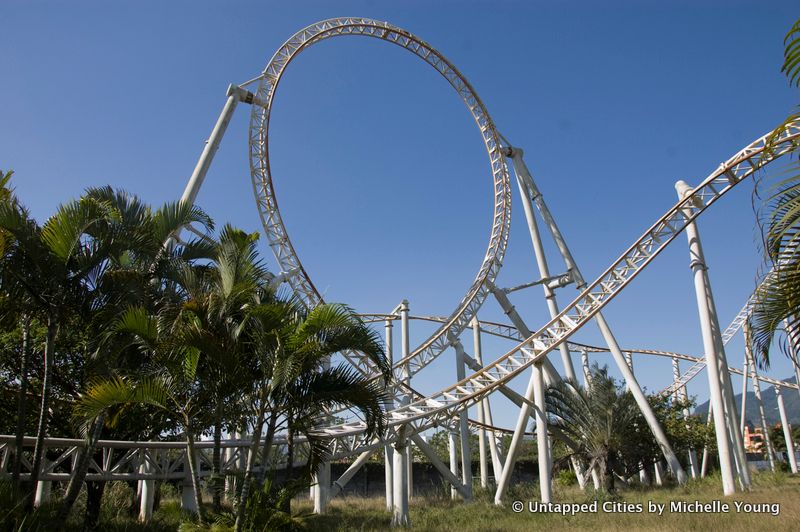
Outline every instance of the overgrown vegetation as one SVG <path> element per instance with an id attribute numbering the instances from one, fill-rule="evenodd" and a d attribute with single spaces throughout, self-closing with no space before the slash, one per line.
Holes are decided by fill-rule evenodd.
<path id="1" fill-rule="evenodd" d="M 154 209 L 130 194 L 107 187 L 87 190 L 79 199 L 66 203 L 40 227 L 10 188 L 10 173 L 1 173 L 0 184 L 0 341 L 6 349 L 0 359 L 3 382 L 2 421 L 23 450 L 21 437 L 35 428 L 36 444 L 29 456 L 13 453 L 13 472 L 2 526 L 30 528 L 46 517 L 51 524 L 66 522 L 83 491 L 85 527 L 94 528 L 100 521 L 107 482 L 85 479 L 100 439 L 141 440 L 172 437 L 186 442 L 186 456 L 196 456 L 194 444 L 202 434 L 213 433 L 212 510 L 221 519 L 223 487 L 220 440 L 223 432 L 241 431 L 253 435 L 246 466 L 235 499 L 234 529 L 259 528 L 266 503 L 281 504 L 288 515 L 290 498 L 278 494 L 308 486 L 318 466 L 327 456 L 327 447 L 314 432 L 321 413 L 345 406 L 361 412 L 369 436 L 383 432 L 384 381 L 365 379 L 346 364 L 329 365 L 329 357 L 343 350 L 359 350 L 387 377 L 389 370 L 379 336 L 342 304 L 324 304 L 308 310 L 299 301 L 277 294 L 256 250 L 257 235 L 226 226 L 215 236 L 213 222 L 200 208 L 173 202 Z M 33 509 L 34 487 L 44 467 L 44 436 L 85 438 L 67 484 L 57 491 L 55 515 L 50 508 Z M 268 472 L 278 460 L 273 440 L 281 433 L 288 437 L 287 472 L 279 485 Z M 200 526 L 207 522 L 196 460 L 188 461 Z M 303 436 L 304 466 L 296 471 L 292 466 L 300 456 L 295 441 Z M 180 230 L 192 223 L 198 236 L 184 242 Z M 22 457 L 31 462 L 29 481 L 22 482 Z M 38 402 L 38 413 L 26 406 Z"/>

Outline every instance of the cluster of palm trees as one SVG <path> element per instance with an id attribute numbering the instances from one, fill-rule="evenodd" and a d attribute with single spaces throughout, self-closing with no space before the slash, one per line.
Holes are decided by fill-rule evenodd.
<path id="1" fill-rule="evenodd" d="M 387 379 L 390 372 L 380 338 L 344 305 L 325 304 L 309 310 L 295 299 L 277 293 L 270 283 L 272 277 L 258 258 L 257 236 L 226 225 L 214 237 L 214 223 L 200 208 L 181 203 L 168 203 L 155 210 L 133 195 L 107 187 L 88 189 L 80 198 L 63 205 L 42 226 L 37 223 L 9 187 L 10 173 L 0 174 L 0 317 L 5 327 L 21 328 L 16 454 L 14 458 L 14 487 L 30 506 L 43 461 L 44 439 L 50 432 L 54 361 L 76 335 L 80 336 L 81 377 L 73 392 L 57 398 L 72 414 L 74 430 L 87 439 L 60 504 L 59 518 L 67 518 L 83 485 L 97 440 L 102 437 L 149 438 L 171 433 L 185 438 L 188 456 L 195 456 L 194 445 L 200 434 L 211 432 L 214 438 L 212 490 L 215 508 L 219 508 L 225 483 L 220 466 L 220 442 L 224 432 L 249 432 L 252 436 L 245 474 L 236 503 L 236 526 L 241 529 L 251 485 L 264 483 L 279 431 L 288 437 L 288 479 L 292 479 L 296 436 L 303 435 L 309 460 L 298 478 L 308 479 L 326 455 L 326 445 L 314 434 L 322 412 L 348 406 L 360 412 L 370 433 L 379 434 L 384 428 L 384 382 L 366 379 L 346 364 L 330 365 L 331 357 L 342 350 L 357 350 L 374 362 Z M 30 480 L 26 490 L 20 480 L 22 437 L 27 432 L 25 406 L 32 394 L 40 400 Z M 28 389 L 32 353 L 43 355 L 39 391 Z M 188 460 L 201 523 L 205 517 L 195 460 Z M 199 236 L 187 241 L 180 238 L 181 229 L 192 224 Z"/>

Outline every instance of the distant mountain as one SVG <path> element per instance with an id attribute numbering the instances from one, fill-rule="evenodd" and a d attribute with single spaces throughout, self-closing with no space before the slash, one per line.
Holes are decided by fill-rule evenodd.
<path id="1" fill-rule="evenodd" d="M 763 381 L 761 393 L 768 425 L 772 426 L 780 422 L 780 416 L 775 392 L 772 385 L 765 387 Z M 800 395 L 796 389 L 783 389 L 782 393 L 789 423 L 794 426 L 800 425 Z M 746 404 L 746 422 L 752 426 L 760 426 L 760 420 L 758 406 L 754 392 L 748 390 Z M 707 416 L 709 402 L 707 401 L 696 407 L 696 415 Z M 735 394 L 736 412 L 736 420 L 740 419 L 741 405 L 741 394 Z M 796 377 L 792 377 L 784 382 L 794 383 Z M 752 390 L 751 380 L 748 384 L 748 389 Z"/>

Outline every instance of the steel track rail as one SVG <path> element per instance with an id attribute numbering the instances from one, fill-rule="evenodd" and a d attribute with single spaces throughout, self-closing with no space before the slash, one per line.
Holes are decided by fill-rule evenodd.
<path id="1" fill-rule="evenodd" d="M 622 353 L 628 355 L 639 354 L 672 358 L 692 362 L 692 366 L 681 376 L 680 380 L 675 382 L 658 392 L 659 395 L 670 395 L 693 379 L 705 366 L 705 359 L 701 357 L 669 351 L 649 349 L 621 349 Z M 482 332 L 501 338 L 519 342 L 523 340 L 518 330 L 512 325 L 480 320 L 479 322 Z M 743 323 L 740 317 L 743 311 L 751 309 L 754 301 L 752 295 L 740 313 L 731 323 L 726 330 L 727 336 L 722 335 L 726 345 Z M 607 353 L 611 351 L 606 347 L 567 341 L 568 348 L 572 352 L 579 352 L 583 350 L 596 353 Z M 359 314 L 366 323 L 371 323 L 391 319 L 398 319 L 394 316 L 385 314 Z M 789 388 L 798 388 L 797 385 L 759 375 L 758 379 L 763 382 Z M 409 315 L 410 320 L 437 322 L 443 322 L 447 318 L 439 316 L 425 316 Z M 742 370 L 731 366 L 728 371 L 738 374 L 742 374 Z M 484 424 L 470 419 L 470 425 L 476 427 Z M 496 427 L 495 430 L 509 430 Z M 421 393 L 415 390 L 417 394 Z"/>

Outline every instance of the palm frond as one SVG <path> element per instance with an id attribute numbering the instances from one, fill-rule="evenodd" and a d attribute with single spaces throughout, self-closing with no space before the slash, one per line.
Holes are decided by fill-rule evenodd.
<path id="1" fill-rule="evenodd" d="M 190 224 L 198 224 L 207 232 L 213 230 L 214 224 L 212 219 L 199 207 L 180 202 L 171 202 L 163 205 L 153 213 L 152 219 L 155 237 L 161 242 L 164 242 L 173 235 L 181 228 Z"/>
<path id="2" fill-rule="evenodd" d="M 158 378 L 146 377 L 136 382 L 116 376 L 108 378 L 98 378 L 90 381 L 84 392 L 76 402 L 74 408 L 74 418 L 84 421 L 96 419 L 101 413 L 114 406 L 133 403 L 153 405 L 168 410 L 168 393 L 163 381 Z"/>
<path id="3" fill-rule="evenodd" d="M 77 252 L 81 250 L 84 238 L 93 227 L 104 222 L 114 215 L 114 211 L 108 203 L 85 196 L 79 199 L 60 206 L 55 215 L 48 219 L 42 229 L 42 240 L 57 257 L 66 262 Z"/>
<path id="4" fill-rule="evenodd" d="M 800 88 L 800 19 L 798 19 L 788 32 L 784 39 L 784 61 L 781 70 L 786 76 L 790 84 Z"/>

